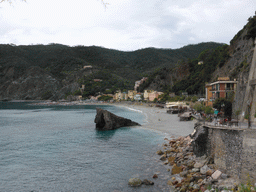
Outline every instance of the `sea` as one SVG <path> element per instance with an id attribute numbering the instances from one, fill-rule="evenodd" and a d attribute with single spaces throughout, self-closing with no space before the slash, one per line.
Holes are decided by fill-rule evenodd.
<path id="1" fill-rule="evenodd" d="M 139 192 L 170 191 L 169 187 L 166 183 L 171 177 L 167 169 L 160 160 L 156 152 L 162 146 L 164 135 L 159 133 L 138 127 L 125 127 L 110 131 L 96 131 L 94 120 L 96 113 L 96 106 L 110 111 L 119 116 L 126 117 L 143 125 L 147 123 L 145 116 L 142 112 L 131 110 L 129 108 L 106 105 L 74 105 L 70 106 L 56 105 L 47 106 L 43 105 L 36 105 L 30 102 L 0 102 L 0 192 L 52 192 L 128 192 L 137 191 Z M 150 180 L 155 183 L 153 186 L 129 187 L 128 180 L 133 177 L 137 177 Z M 151 177 L 155 174 L 159 174 L 156 180 Z"/>

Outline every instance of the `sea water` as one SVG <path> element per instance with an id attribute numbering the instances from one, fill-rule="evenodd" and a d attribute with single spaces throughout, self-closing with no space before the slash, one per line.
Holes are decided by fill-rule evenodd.
<path id="1" fill-rule="evenodd" d="M 145 117 L 142 113 L 124 108 L 107 105 L 98 106 L 94 105 L 50 106 L 31 105 L 31 103 L 22 102 L 18 103 L 12 102 L 0 102 L 0 191 L 25 191 L 29 192 L 34 191 L 84 191 L 88 192 L 115 191 L 170 191 L 166 185 L 167 177 L 168 173 L 163 173 L 167 169 L 160 163 L 155 151 L 163 141 L 163 135 L 137 127 L 126 127 L 111 131 L 96 131 L 94 121 L 97 106 L 108 110 L 119 116 L 128 118 L 141 124 L 145 124 Z M 133 188 L 127 185 L 130 177 L 139 177 L 142 179 L 148 179 L 155 182 L 155 186 L 142 186 L 138 188 Z M 160 174 L 157 182 L 152 177 L 154 173 Z"/>

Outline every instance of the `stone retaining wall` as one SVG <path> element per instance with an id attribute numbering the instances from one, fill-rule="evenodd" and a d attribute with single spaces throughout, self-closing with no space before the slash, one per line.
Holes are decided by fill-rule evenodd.
<path id="1" fill-rule="evenodd" d="M 255 182 L 256 180 L 256 171 L 255 173 L 256 165 L 256 129 L 239 129 L 221 128 L 205 126 L 203 127 L 208 130 L 207 152 L 207 155 L 213 157 L 215 165 L 217 166 L 217 168 L 244 182 L 246 182 L 248 178 L 248 174 Z"/>

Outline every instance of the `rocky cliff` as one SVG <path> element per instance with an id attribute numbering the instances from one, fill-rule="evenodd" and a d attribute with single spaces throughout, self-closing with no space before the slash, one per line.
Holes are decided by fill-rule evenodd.
<path id="1" fill-rule="evenodd" d="M 102 108 L 97 108 L 96 111 L 97 111 L 96 116 L 94 121 L 96 124 L 96 129 L 101 130 L 111 130 L 116 129 L 121 127 L 134 126 L 140 126 L 140 124 L 136 122 L 134 122 L 129 119 L 128 119 L 121 117 L 117 116 L 114 114 L 106 110 L 100 109 Z"/>
<path id="2" fill-rule="evenodd" d="M 37 66 L 32 66 L 24 70 L 22 74 L 18 74 L 19 70 L 16 67 L 12 66 L 10 67 L 6 67 L 1 69 L 0 80 L 1 84 L 0 85 L 0 99 L 6 99 L 38 100 L 46 98 L 44 99 L 54 99 L 52 100 L 64 99 L 68 93 L 72 93 L 80 88 L 80 86 L 76 80 L 80 77 L 84 75 L 83 71 L 68 76 L 65 79 L 61 80 L 55 77 L 50 73 Z"/>

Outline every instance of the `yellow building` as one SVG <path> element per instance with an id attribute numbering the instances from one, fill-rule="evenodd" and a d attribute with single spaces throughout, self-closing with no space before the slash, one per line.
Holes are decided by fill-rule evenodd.
<path id="1" fill-rule="evenodd" d="M 137 91 L 132 90 L 128 90 L 128 98 L 132 100 L 134 99 L 134 97 L 137 93 Z"/>
<path id="2" fill-rule="evenodd" d="M 120 90 L 116 93 L 115 94 L 113 98 L 115 100 L 127 100 L 128 98 L 128 94 L 125 92 L 122 93 Z"/>
<path id="3" fill-rule="evenodd" d="M 144 100 L 149 100 L 149 94 L 153 92 L 153 90 L 144 90 L 144 95 L 143 93 Z"/>

